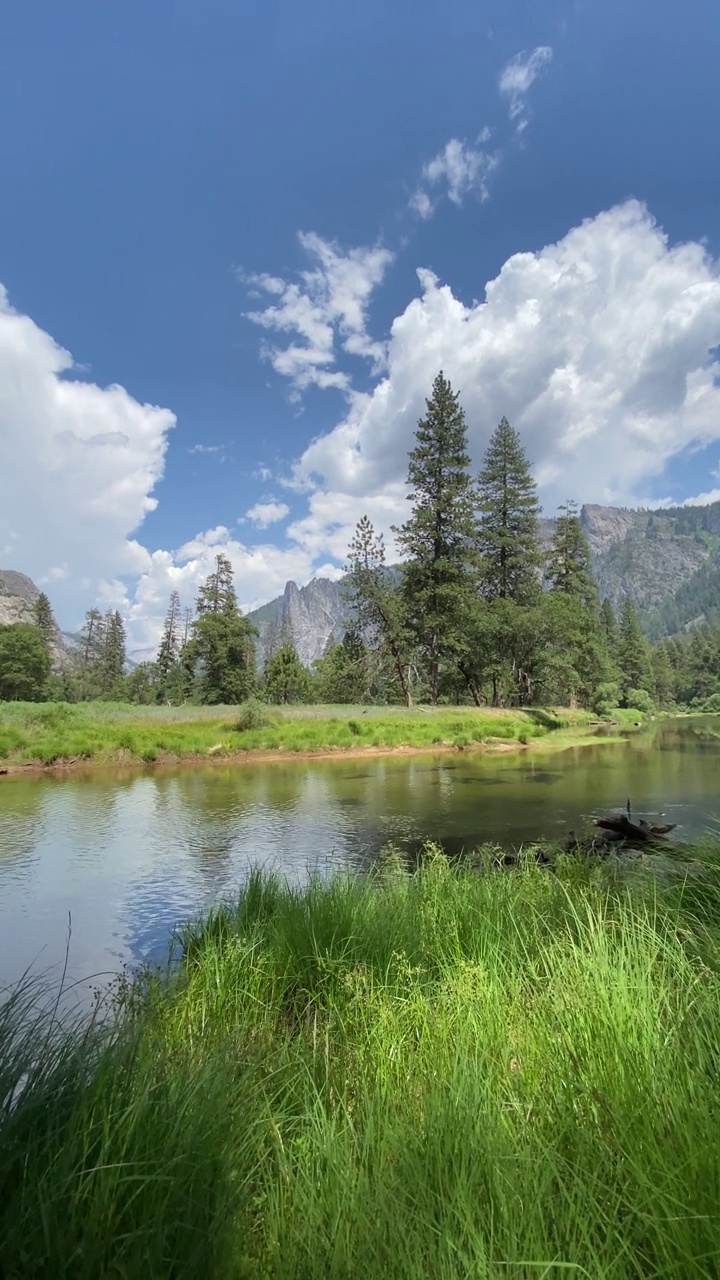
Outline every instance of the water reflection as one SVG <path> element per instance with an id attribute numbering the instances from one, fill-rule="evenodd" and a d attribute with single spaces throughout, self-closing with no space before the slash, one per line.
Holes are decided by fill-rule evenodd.
<path id="1" fill-rule="evenodd" d="M 124 963 L 163 958 L 172 926 L 236 891 L 250 865 L 261 863 L 300 883 L 310 869 L 326 871 L 335 866 L 369 867 L 389 841 L 412 853 L 428 837 L 456 854 L 483 841 L 517 844 L 579 828 L 589 813 L 622 806 L 630 793 L 636 815 L 668 814 L 682 840 L 720 820 L 718 769 L 720 719 L 663 723 L 624 743 L 572 749 L 559 755 L 465 756 L 378 758 L 368 761 L 301 762 L 185 771 L 57 779 L 3 779 L 0 785 L 0 985 L 16 979 L 29 964 L 41 969 L 63 962 L 71 920 L 70 977 L 117 969 Z"/>

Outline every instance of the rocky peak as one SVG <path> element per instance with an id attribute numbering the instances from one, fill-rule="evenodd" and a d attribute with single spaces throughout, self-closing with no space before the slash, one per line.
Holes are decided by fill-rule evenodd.
<path id="1" fill-rule="evenodd" d="M 13 570 L 0 570 L 0 625 L 11 625 L 17 623 L 36 624 L 35 606 L 41 591 L 30 578 L 23 574 Z M 55 623 L 49 646 L 53 673 L 57 674 L 69 669 L 72 665 L 72 659 L 65 638 Z"/>

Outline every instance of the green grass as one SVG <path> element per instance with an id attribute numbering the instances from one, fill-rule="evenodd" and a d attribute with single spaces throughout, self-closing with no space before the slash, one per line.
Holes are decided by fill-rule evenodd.
<path id="1" fill-rule="evenodd" d="M 592 1280 L 690 1280 L 719 1275 L 720 1159 L 720 868 L 717 854 L 702 852 L 703 876 L 668 879 L 560 858 L 552 872 L 528 860 L 514 872 L 492 870 L 487 853 L 472 867 L 453 867 L 431 846 L 416 872 L 408 874 L 394 855 L 374 877 L 314 880 L 302 890 L 255 873 L 236 902 L 183 931 L 184 956 L 176 970 L 120 985 L 113 1019 L 53 1033 L 30 1006 L 37 993 L 27 988 L 0 1015 L 0 1274 L 24 1279 L 51 1275 L 322 1280 L 584 1276 Z"/>
<path id="2" fill-rule="evenodd" d="M 368 746 L 377 748 L 454 746 L 464 749 L 490 740 L 523 743 L 564 729 L 581 734 L 593 717 L 584 711 L 508 710 L 461 708 L 300 707 L 268 708 L 265 726 L 239 730 L 238 723 L 245 724 L 238 707 L 141 707 L 107 703 L 59 704 L 0 703 L 0 759 L 13 763 L 37 761 L 47 765 L 69 760 L 152 762 L 158 759 L 209 754 L 228 755 L 246 751 L 312 752 Z"/>

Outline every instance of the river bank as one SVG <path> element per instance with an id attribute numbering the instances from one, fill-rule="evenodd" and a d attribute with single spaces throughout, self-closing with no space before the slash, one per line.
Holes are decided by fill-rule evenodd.
<path id="1" fill-rule="evenodd" d="M 423 754 L 464 751 L 499 752 L 525 749 L 536 745 L 566 747 L 592 740 L 601 722 L 589 711 L 547 708 L 514 709 L 469 708 L 292 707 L 263 709 L 267 722 L 251 728 L 238 727 L 240 708 L 159 707 L 141 708 L 119 704 L 87 704 L 5 704 L 0 707 L 0 772 L 5 776 L 20 773 L 78 773 L 101 767 L 125 768 L 194 766 L 216 762 L 236 764 L 305 759 L 359 758 L 363 756 Z M 634 710 L 617 711 L 605 729 L 625 730 L 641 724 L 643 717 Z"/>
<path id="2" fill-rule="evenodd" d="M 413 874 L 392 854 L 375 875 L 316 878 L 300 890 L 256 872 L 233 902 L 180 931 L 183 953 L 175 967 L 119 981 L 105 1019 L 54 1029 L 32 1011 L 37 992 L 27 987 L 0 1014 L 0 1270 L 8 1277 L 135 1275 L 281 1280 L 357 1275 L 413 1280 L 418 1276 L 581 1274 L 624 1280 L 640 1275 L 707 1280 L 720 1220 L 720 1148 L 708 1140 L 720 1102 L 720 878 L 717 849 L 698 849 L 702 878 L 681 885 L 633 877 L 617 866 L 561 858 L 550 872 L 529 859 L 517 872 L 493 870 L 483 852 L 462 869 L 430 846 Z"/>

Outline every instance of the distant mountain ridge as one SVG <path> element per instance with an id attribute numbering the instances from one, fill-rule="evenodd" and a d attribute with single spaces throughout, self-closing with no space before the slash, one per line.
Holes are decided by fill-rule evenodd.
<path id="1" fill-rule="evenodd" d="M 628 596 L 637 604 L 647 632 L 653 639 L 676 632 L 692 622 L 720 620 L 720 501 L 707 506 L 636 510 L 587 504 L 580 509 L 581 522 L 590 545 L 600 598 L 607 597 L 618 611 Z M 280 631 L 292 636 L 300 658 L 307 666 L 322 656 L 330 639 L 339 640 L 352 616 L 342 579 L 316 578 L 302 588 L 289 581 L 283 594 L 248 615 L 259 629 L 261 653 L 269 633 Z M 540 538 L 545 550 L 551 545 L 556 519 L 546 518 L 540 521 Z"/>
<path id="2" fill-rule="evenodd" d="M 646 631 L 653 640 L 705 621 L 720 622 L 720 501 L 708 505 L 636 510 L 586 503 L 579 512 L 590 546 L 601 599 L 607 596 L 617 610 L 628 596 L 638 605 Z M 330 640 L 340 640 L 352 616 L 344 581 L 319 577 L 300 588 L 291 580 L 282 594 L 248 614 L 259 630 L 258 657 L 262 661 L 267 644 L 291 636 L 302 662 L 309 666 L 323 655 Z M 30 578 L 13 570 L 0 570 L 0 623 L 34 621 L 34 605 L 40 591 Z M 54 671 L 69 669 L 77 652 L 77 638 L 57 630 L 51 649 Z M 551 544 L 556 520 L 543 518 L 540 527 L 541 541 L 546 548 Z M 149 651 L 131 653 L 129 665 L 155 656 Z"/>

